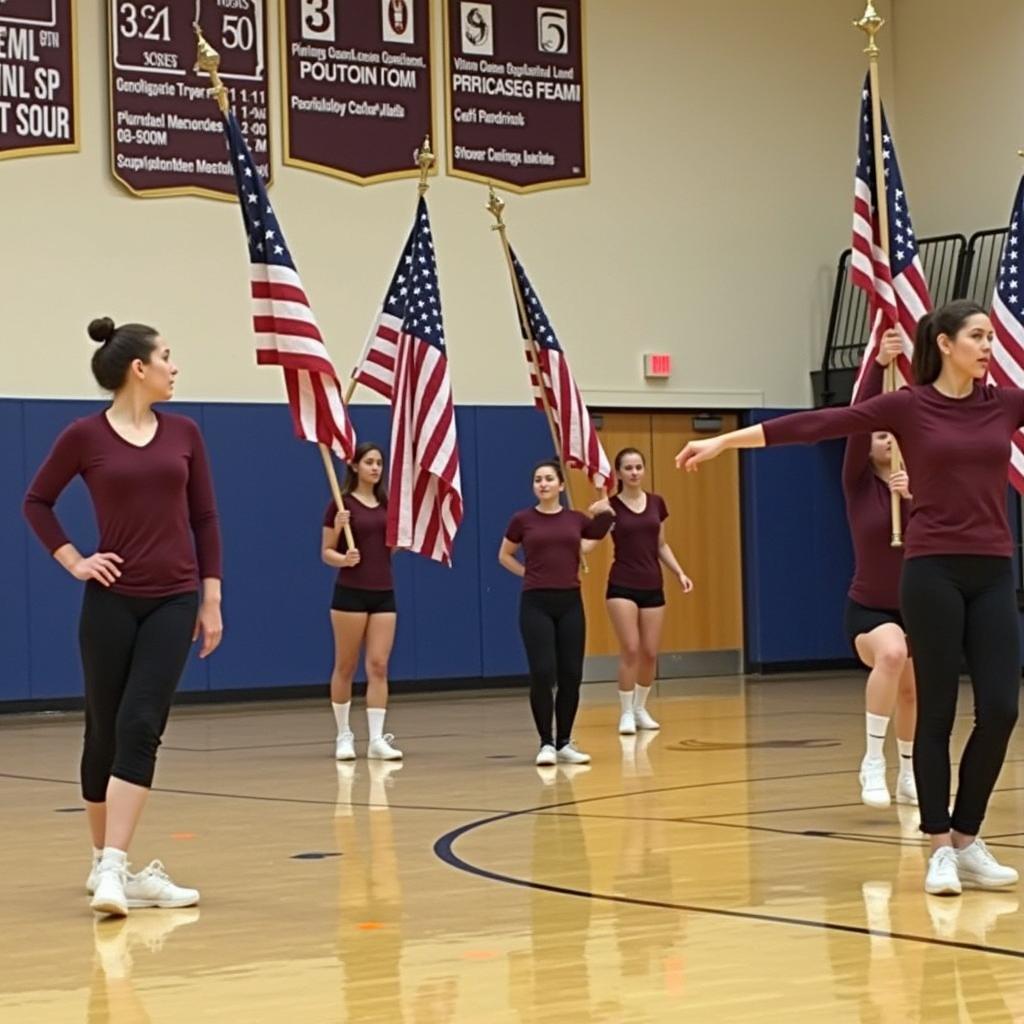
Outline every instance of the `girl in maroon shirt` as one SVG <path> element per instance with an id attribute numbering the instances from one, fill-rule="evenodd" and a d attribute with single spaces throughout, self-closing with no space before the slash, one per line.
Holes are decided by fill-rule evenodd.
<path id="1" fill-rule="evenodd" d="M 913 358 L 915 386 L 879 396 L 846 409 L 825 409 L 793 414 L 714 438 L 690 443 L 675 457 L 678 466 L 691 470 L 729 448 L 756 448 L 769 444 L 806 443 L 874 430 L 889 430 L 897 437 L 914 484 L 899 603 L 913 652 L 919 685 L 914 761 L 922 831 L 930 836 L 932 851 L 924 888 L 931 894 L 958 895 L 963 884 L 997 889 L 1017 883 L 1018 871 L 998 863 L 978 835 L 1018 714 L 1020 680 L 1019 621 L 1011 564 L 1012 540 L 1005 512 L 1011 437 L 1024 425 L 1024 390 L 986 384 L 994 335 L 987 313 L 972 301 L 956 301 L 924 317 L 918 325 Z M 975 725 L 961 758 L 956 801 L 950 816 L 950 739 L 956 713 L 960 665 L 966 658 L 974 694 Z"/>
<path id="2" fill-rule="evenodd" d="M 620 700 L 619 734 L 634 735 L 638 729 L 657 730 L 660 726 L 647 709 L 646 702 L 655 676 L 664 616 L 665 599 L 661 568 L 663 562 L 677 579 L 684 594 L 692 592 L 693 584 L 679 565 L 665 537 L 664 524 L 669 512 L 661 496 L 643 491 L 645 463 L 642 453 L 635 448 L 625 448 L 616 455 L 615 466 L 619 481 L 619 491 L 609 502 L 616 516 L 612 537 L 615 553 L 609 576 L 606 597 L 608 613 L 619 642 L 618 688 Z"/>
<path id="3" fill-rule="evenodd" d="M 89 324 L 89 335 L 101 345 L 92 358 L 92 370 L 101 387 L 114 393 L 112 404 L 104 411 L 74 422 L 61 434 L 28 489 L 23 513 L 39 539 L 69 573 L 85 584 L 79 631 L 85 690 L 85 738 L 81 764 L 82 790 L 93 840 L 93 866 L 86 884 L 96 913 L 124 916 L 131 907 L 187 907 L 199 902 L 199 892 L 174 885 L 158 860 L 136 875 L 128 872 L 127 851 L 153 781 L 156 756 L 174 694 L 193 640 L 203 636 L 200 658 L 210 655 L 221 642 L 221 553 L 218 521 L 204 444 L 194 421 L 153 410 L 154 404 L 172 399 L 177 372 L 168 347 L 155 329 L 137 324 L 116 325 L 106 317 Z M 99 551 L 84 558 L 65 534 L 53 510 L 58 497 L 75 475 L 82 476 L 92 499 L 100 532 Z"/>
<path id="4" fill-rule="evenodd" d="M 861 800 L 868 807 L 887 808 L 891 801 L 886 779 L 884 744 L 890 718 L 895 713 L 900 765 L 896 794 L 897 803 L 917 805 L 912 758 L 916 704 L 913 664 L 909 657 L 902 615 L 899 610 L 899 588 L 903 562 L 903 547 L 892 547 L 891 491 L 909 500 L 909 481 L 906 472 L 891 473 L 892 436 L 885 431 L 852 435 L 847 442 L 842 473 L 843 488 L 855 559 L 855 571 L 848 594 L 845 616 L 845 628 L 855 653 L 869 670 L 866 688 L 866 752 L 860 767 Z M 856 398 L 860 403 L 883 392 L 884 368 L 902 352 L 901 334 L 890 330 L 883 335 L 877 358 L 867 367 Z M 902 501 L 900 514 L 906 529 L 907 501 Z"/>
<path id="5" fill-rule="evenodd" d="M 529 665 L 531 708 L 541 745 L 535 764 L 545 766 L 561 762 L 577 764 L 589 763 L 591 756 L 578 750 L 572 742 L 572 730 L 578 706 L 585 645 L 585 619 L 578 578 L 581 554 L 591 550 L 609 530 L 615 517 L 607 500 L 595 501 L 586 514 L 562 507 L 561 496 L 565 487 L 564 474 L 558 461 L 547 460 L 534 467 L 533 482 L 537 505 L 516 513 L 508 524 L 499 552 L 499 564 L 524 581 L 520 604 L 520 627 Z M 516 557 L 520 546 L 525 552 L 525 564 Z"/>
<path id="6" fill-rule="evenodd" d="M 387 493 L 383 479 L 384 461 L 380 446 L 366 442 L 356 449 L 342 492 L 343 510 L 332 501 L 325 512 L 322 534 L 322 556 L 324 563 L 339 569 L 331 607 L 331 618 L 335 644 L 335 661 L 331 681 L 331 698 L 337 729 L 335 756 L 338 761 L 355 760 L 354 737 L 349 725 L 353 677 L 358 665 L 360 651 L 364 646 L 367 679 L 368 759 L 398 761 L 404 755 L 391 744 L 395 736 L 383 733 L 388 697 L 388 664 L 396 632 L 397 618 L 391 566 L 391 552 L 386 543 L 387 521 Z M 350 525 L 357 546 L 349 550 L 343 534 L 344 525 Z"/>

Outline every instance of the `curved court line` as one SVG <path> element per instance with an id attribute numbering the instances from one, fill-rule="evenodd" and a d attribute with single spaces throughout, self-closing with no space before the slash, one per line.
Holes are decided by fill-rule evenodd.
<path id="1" fill-rule="evenodd" d="M 667 909 L 705 915 L 880 937 L 1001 956 L 1024 959 L 1024 950 L 1012 949 L 864 927 L 787 916 L 676 903 L 582 890 L 503 874 L 468 862 L 454 851 L 454 844 L 463 836 L 482 827 L 512 818 L 535 814 L 549 808 L 538 807 L 514 812 L 509 812 L 467 823 L 442 835 L 435 843 L 433 849 L 436 856 L 450 867 L 481 878 L 543 892 L 648 908 Z M 572 806 L 572 801 L 550 806 Z"/>

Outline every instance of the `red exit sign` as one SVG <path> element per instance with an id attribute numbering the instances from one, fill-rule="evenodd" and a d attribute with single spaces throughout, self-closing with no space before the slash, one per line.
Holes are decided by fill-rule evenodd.
<path id="1" fill-rule="evenodd" d="M 664 353 L 645 353 L 644 358 L 644 374 L 646 379 L 664 379 L 670 377 L 672 365 L 671 355 Z"/>

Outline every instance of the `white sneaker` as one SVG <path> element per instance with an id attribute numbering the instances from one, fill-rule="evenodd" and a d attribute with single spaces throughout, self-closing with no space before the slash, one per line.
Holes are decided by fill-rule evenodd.
<path id="1" fill-rule="evenodd" d="M 966 848 L 955 851 L 960 880 L 970 885 L 986 889 L 997 889 L 1016 884 L 1019 878 L 1017 870 L 1011 867 L 999 864 L 989 850 L 983 840 L 978 837 Z"/>
<path id="2" fill-rule="evenodd" d="M 886 765 L 884 759 L 870 759 L 865 757 L 860 768 L 859 778 L 862 789 L 861 797 L 862 803 L 869 807 L 876 808 L 889 808 L 891 800 L 886 781 Z"/>
<path id="3" fill-rule="evenodd" d="M 127 917 L 128 907 L 125 890 L 127 871 L 122 867 L 106 867 L 98 872 L 96 884 L 90 907 L 97 913 L 112 916 Z"/>
<path id="4" fill-rule="evenodd" d="M 897 804 L 902 804 L 918 806 L 918 797 L 915 779 L 912 771 L 901 771 L 898 777 L 896 796 L 896 800 Z"/>
<path id="5" fill-rule="evenodd" d="M 335 757 L 336 761 L 351 761 L 356 759 L 356 754 L 354 746 L 354 737 L 353 732 L 347 731 L 338 735 L 336 740 Z"/>
<path id="6" fill-rule="evenodd" d="M 618 729 L 619 734 L 623 736 L 635 735 L 637 730 L 637 725 L 633 710 L 622 713 L 620 719 Z"/>
<path id="7" fill-rule="evenodd" d="M 960 895 L 962 891 L 961 881 L 958 870 L 958 859 L 956 851 L 951 846 L 944 846 L 936 850 L 929 859 L 924 891 L 933 895 Z"/>
<path id="8" fill-rule="evenodd" d="M 85 884 L 86 892 L 91 897 L 95 892 L 98 881 L 100 860 L 99 858 L 93 858 L 92 865 Z"/>
<path id="9" fill-rule="evenodd" d="M 161 861 L 155 860 L 137 874 L 127 873 L 124 889 L 128 908 L 133 909 L 151 908 L 172 909 L 196 906 L 199 902 L 199 894 L 197 890 L 178 886 L 169 878 Z"/>
<path id="10" fill-rule="evenodd" d="M 576 747 L 574 743 L 571 741 L 557 750 L 557 761 L 572 764 L 589 764 L 591 760 L 590 755 L 580 751 Z"/>
<path id="11" fill-rule="evenodd" d="M 399 760 L 403 758 L 403 753 L 391 745 L 391 741 L 395 738 L 393 734 L 388 733 L 377 739 L 371 740 L 368 745 L 367 752 L 367 758 L 373 760 Z"/>
<path id="12" fill-rule="evenodd" d="M 646 708 L 640 708 L 638 707 L 633 709 L 633 714 L 637 729 L 655 731 L 660 729 L 660 724 L 654 719 Z"/>
<path id="13" fill-rule="evenodd" d="M 558 759 L 556 751 L 553 745 L 545 744 L 540 749 L 536 757 L 535 762 L 536 766 L 554 766 Z"/>

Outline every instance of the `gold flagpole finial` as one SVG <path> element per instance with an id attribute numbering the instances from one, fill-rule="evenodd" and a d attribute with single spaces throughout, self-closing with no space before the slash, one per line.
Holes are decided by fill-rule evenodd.
<path id="1" fill-rule="evenodd" d="M 875 39 L 878 33 L 885 24 L 885 20 L 879 15 L 874 6 L 873 0 L 867 0 L 865 11 L 861 19 L 853 22 L 853 26 L 864 32 L 868 37 L 868 45 L 864 52 L 872 57 L 877 57 L 879 52 Z"/>
<path id="2" fill-rule="evenodd" d="M 194 28 L 197 39 L 197 54 L 194 70 L 198 72 L 204 72 L 208 74 L 211 82 L 210 94 L 217 102 L 222 113 L 227 114 L 230 107 L 230 102 L 227 88 L 221 79 L 219 73 L 220 58 L 219 54 L 208 42 L 203 35 L 200 25 L 196 22 Z"/>
<path id="3" fill-rule="evenodd" d="M 423 144 L 417 152 L 416 157 L 420 172 L 418 190 L 420 197 L 424 196 L 429 188 L 428 178 L 431 170 L 435 163 L 435 155 L 431 148 L 430 138 L 429 134 L 425 136 Z"/>
<path id="4" fill-rule="evenodd" d="M 492 230 L 504 230 L 503 213 L 506 203 L 498 196 L 492 184 L 489 187 L 489 197 L 486 209 L 496 219 L 496 224 L 492 226 Z"/>

